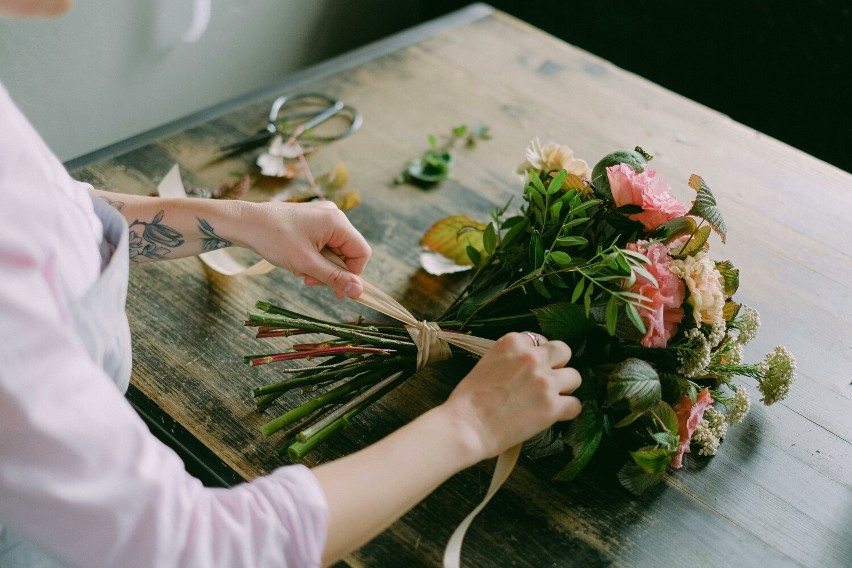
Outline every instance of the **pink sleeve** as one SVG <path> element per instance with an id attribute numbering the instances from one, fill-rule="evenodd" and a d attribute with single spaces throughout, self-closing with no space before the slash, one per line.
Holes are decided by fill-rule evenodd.
<path id="1" fill-rule="evenodd" d="M 51 279 L 53 258 L 39 256 L 41 249 L 31 244 L 38 231 L 22 236 L 11 219 L 0 231 L 0 487 L 0 522 L 43 548 L 78 566 L 153 567 L 320 566 L 327 530 L 327 505 L 313 473 L 301 466 L 281 468 L 270 475 L 232 489 L 208 489 L 185 472 L 179 457 L 153 437 L 107 376 L 91 361 L 65 319 Z"/>

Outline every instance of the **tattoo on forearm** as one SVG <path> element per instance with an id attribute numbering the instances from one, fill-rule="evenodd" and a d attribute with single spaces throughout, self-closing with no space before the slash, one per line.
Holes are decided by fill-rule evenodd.
<path id="1" fill-rule="evenodd" d="M 107 197 L 100 195 L 99 198 L 117 210 L 121 210 L 125 204 L 123 201 L 112 200 Z"/>
<path id="2" fill-rule="evenodd" d="M 161 222 L 165 212 L 161 209 L 150 222 L 136 220 L 129 225 L 129 238 L 130 260 L 139 262 L 145 259 L 158 260 L 163 258 L 185 242 L 182 234 Z"/>
<path id="3" fill-rule="evenodd" d="M 227 247 L 232 246 L 232 242 L 217 235 L 209 222 L 202 218 L 197 217 L 199 230 L 203 236 L 201 240 L 202 250 L 206 252 L 216 250 Z"/>

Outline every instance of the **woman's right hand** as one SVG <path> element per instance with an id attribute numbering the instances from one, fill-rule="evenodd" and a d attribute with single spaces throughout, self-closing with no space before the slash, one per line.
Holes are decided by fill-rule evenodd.
<path id="1" fill-rule="evenodd" d="M 494 456 L 536 435 L 556 422 L 575 418 L 581 412 L 581 402 L 571 394 L 580 386 L 581 378 L 577 370 L 565 366 L 571 358 L 571 349 L 562 341 L 549 341 L 539 334 L 527 333 L 510 333 L 502 337 L 461 382 L 442 406 L 459 428 L 471 455 L 472 463 Z"/>

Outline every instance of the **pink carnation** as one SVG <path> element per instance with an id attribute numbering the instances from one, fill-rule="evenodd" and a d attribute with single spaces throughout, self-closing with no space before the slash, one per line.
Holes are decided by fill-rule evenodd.
<path id="1" fill-rule="evenodd" d="M 683 455 L 690 452 L 690 440 L 695 429 L 703 417 L 704 411 L 713 403 L 713 399 L 709 392 L 708 388 L 704 388 L 697 396 L 694 405 L 688 396 L 682 397 L 674 406 L 674 410 L 678 418 L 678 431 L 680 442 L 676 453 L 672 458 L 670 465 L 674 468 L 682 468 Z"/>
<path id="2" fill-rule="evenodd" d="M 643 212 L 629 215 L 631 219 L 641 222 L 647 231 L 653 231 L 668 220 L 686 215 L 687 209 L 670 193 L 668 184 L 657 177 L 655 171 L 646 168 L 642 173 L 638 173 L 627 164 L 621 163 L 607 168 L 608 179 L 616 206 L 637 205 L 643 208 Z"/>
<path id="3" fill-rule="evenodd" d="M 627 248 L 645 255 L 651 263 L 645 267 L 656 278 L 658 286 L 645 277 L 638 275 L 631 291 L 649 299 L 638 308 L 639 314 L 646 327 L 646 332 L 640 343 L 646 347 L 657 348 L 665 347 L 685 315 L 682 308 L 685 296 L 685 287 L 681 279 L 670 271 L 672 260 L 665 245 L 658 243 L 651 243 L 646 246 L 641 243 L 628 243 Z"/>

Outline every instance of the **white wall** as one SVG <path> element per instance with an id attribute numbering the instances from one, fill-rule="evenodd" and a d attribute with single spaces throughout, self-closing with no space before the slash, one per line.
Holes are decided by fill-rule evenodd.
<path id="1" fill-rule="evenodd" d="M 417 23 L 419 15 L 419 0 L 212 0 L 212 16 L 206 34 L 195 44 L 180 41 L 192 18 L 192 0 L 79 0 L 69 13 L 54 20 L 0 20 L 0 81 L 61 159 L 68 160 L 286 77 L 296 70 Z"/>

